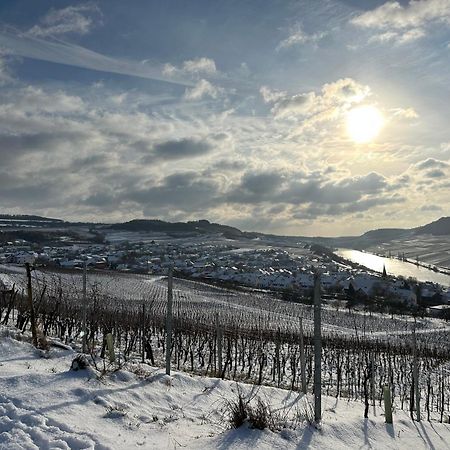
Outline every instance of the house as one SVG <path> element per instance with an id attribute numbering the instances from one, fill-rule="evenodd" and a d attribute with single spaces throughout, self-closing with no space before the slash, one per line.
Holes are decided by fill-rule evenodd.
<path id="1" fill-rule="evenodd" d="M 13 260 L 16 264 L 27 264 L 25 263 L 33 264 L 36 260 L 38 258 L 38 254 L 33 252 L 19 252 L 14 255 Z"/>

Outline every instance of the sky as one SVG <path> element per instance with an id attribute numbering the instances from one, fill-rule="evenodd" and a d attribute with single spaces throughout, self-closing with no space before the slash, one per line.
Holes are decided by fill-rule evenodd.
<path id="1" fill-rule="evenodd" d="M 1 0 L 0 13 L 0 213 L 45 215 L 68 220 L 106 222 L 144 218 L 177 221 L 205 219 L 246 230 L 289 235 L 350 235 L 381 227 L 412 227 L 450 214 L 450 0 L 375 1 L 339 0 L 293 1 L 289 0 L 171 1 L 97 1 Z M 360 119 L 351 125 L 373 132 L 370 139 L 357 139 L 348 121 L 355 116 Z M 363 115 L 366 110 L 376 111 L 380 124 L 375 127 L 373 116 Z"/>

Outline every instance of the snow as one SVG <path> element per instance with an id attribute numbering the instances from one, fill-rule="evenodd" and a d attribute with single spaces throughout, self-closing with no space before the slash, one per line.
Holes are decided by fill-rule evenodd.
<path id="1" fill-rule="evenodd" d="M 131 365 L 123 369 L 103 375 L 92 367 L 75 372 L 70 370 L 71 363 L 76 354 L 73 350 L 53 347 L 49 352 L 38 351 L 32 347 L 27 338 L 11 328 L 0 327 L 0 449 L 127 449 L 131 448 L 156 449 L 267 449 L 399 449 L 403 448 L 426 449 L 450 449 L 450 425 L 424 422 L 413 422 L 405 412 L 397 411 L 394 415 L 394 425 L 385 425 L 382 408 L 370 408 L 369 419 L 363 419 L 363 404 L 323 396 L 323 419 L 318 429 L 306 421 L 295 421 L 294 417 L 309 399 L 297 393 L 275 388 L 241 384 L 214 378 L 204 378 L 174 371 L 169 377 L 160 369 L 144 365 Z M 236 399 L 238 388 L 246 395 L 252 394 L 270 403 L 272 409 L 285 417 L 284 422 L 288 427 L 275 431 L 251 429 L 247 424 L 237 429 L 231 429 L 228 420 L 226 403 Z"/>

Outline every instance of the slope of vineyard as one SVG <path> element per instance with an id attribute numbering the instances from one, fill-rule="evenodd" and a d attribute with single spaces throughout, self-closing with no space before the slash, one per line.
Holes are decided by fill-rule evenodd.
<path id="1" fill-rule="evenodd" d="M 198 323 L 211 324 L 211 314 L 219 313 L 224 326 L 237 324 L 252 329 L 262 324 L 266 330 L 298 331 L 300 318 L 304 319 L 304 330 L 312 330 L 313 312 L 311 306 L 278 300 L 269 294 L 255 291 L 251 293 L 217 287 L 195 281 L 176 278 L 174 288 L 174 313 L 181 319 L 193 318 Z M 113 272 L 91 272 L 87 279 L 89 298 L 100 297 L 114 309 L 117 305 L 128 310 L 138 310 L 143 303 L 151 303 L 153 313 L 164 317 L 167 298 L 167 278 L 163 276 L 128 274 Z M 369 314 L 324 306 L 322 322 L 324 331 L 354 335 L 359 332 L 367 336 L 375 336 L 407 334 L 412 332 L 413 321 L 407 316 L 402 316 L 373 313 Z M 47 293 L 51 292 L 55 295 L 60 291 L 75 300 L 81 301 L 82 274 L 78 272 L 58 272 L 35 270 L 33 274 L 33 283 L 39 293 L 45 284 Z M 0 265 L 0 278 L 10 286 L 14 285 L 24 291 L 26 286 L 25 271 L 23 267 Z M 425 331 L 436 330 L 445 331 L 449 329 L 443 321 L 426 318 L 417 320 L 416 327 Z"/>
<path id="2" fill-rule="evenodd" d="M 305 380 L 308 391 L 312 391 L 313 367 L 312 306 L 281 301 L 261 292 L 250 293 L 219 288 L 197 282 L 174 279 L 173 332 L 170 354 L 173 368 L 187 372 L 285 388 L 296 391 L 300 389 L 300 360 L 302 347 L 305 355 Z M 363 401 L 370 395 L 372 401 L 381 401 L 382 386 L 391 385 L 395 406 L 407 411 L 411 403 L 413 347 L 412 336 L 415 327 L 421 379 L 420 385 L 422 406 L 429 420 L 443 421 L 450 411 L 449 328 L 444 321 L 426 318 L 414 320 L 410 317 L 349 311 L 324 305 L 322 309 L 322 333 L 323 337 L 322 370 L 323 392 L 327 395 Z M 102 272 L 88 274 L 86 314 L 89 350 L 96 356 L 105 357 L 105 334 L 113 334 L 119 361 L 144 361 L 163 367 L 167 351 L 165 322 L 167 298 L 167 279 L 160 277 Z M 80 341 L 83 320 L 82 277 L 80 273 L 63 273 L 35 270 L 32 275 L 33 299 L 43 334 L 63 339 L 68 343 Z M 23 331 L 29 329 L 30 317 L 25 292 L 25 277 L 22 267 L 1 266 L 2 281 L 15 289 L 0 299 L 0 320 L 5 324 L 12 324 Z"/>
<path id="3" fill-rule="evenodd" d="M 405 412 L 395 412 L 393 425 L 385 425 L 383 409 L 377 406 L 371 409 L 369 419 L 362 419 L 363 404 L 329 397 L 323 397 L 323 417 L 320 429 L 316 429 L 305 420 L 305 411 L 311 400 L 297 393 L 269 387 L 259 387 L 212 378 L 205 378 L 174 372 L 170 377 L 163 374 L 161 370 L 150 366 L 129 365 L 127 370 L 116 371 L 102 376 L 93 368 L 76 372 L 69 370 L 74 355 L 73 351 L 54 348 L 47 353 L 38 352 L 12 329 L 1 326 L 0 334 L 0 449 L 24 448 L 119 449 L 129 448 L 244 449 L 292 449 L 299 448 L 322 449 L 396 449 L 401 448 L 430 449 L 446 449 L 450 440 L 450 425 L 412 422 Z M 230 429 L 228 405 L 236 400 L 238 390 L 247 398 L 262 399 L 278 417 L 276 431 L 252 429 L 247 423 L 237 429 Z"/>

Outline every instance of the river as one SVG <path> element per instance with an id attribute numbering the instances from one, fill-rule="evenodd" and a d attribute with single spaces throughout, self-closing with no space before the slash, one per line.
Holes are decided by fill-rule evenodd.
<path id="1" fill-rule="evenodd" d="M 361 265 L 375 271 L 382 273 L 384 266 L 388 275 L 409 277 L 413 277 L 422 282 L 430 281 L 445 286 L 450 286 L 450 275 L 438 272 L 407 262 L 396 259 L 378 256 L 373 254 L 350 249 L 338 249 L 335 254 L 353 262 Z"/>

